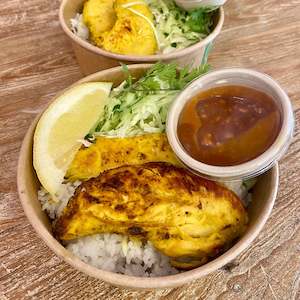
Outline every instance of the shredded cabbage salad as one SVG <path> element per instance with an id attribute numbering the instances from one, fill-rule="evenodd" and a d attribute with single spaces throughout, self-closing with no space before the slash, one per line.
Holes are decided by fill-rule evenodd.
<path id="1" fill-rule="evenodd" d="M 159 52 L 164 53 L 169 53 L 179 49 L 185 48 L 193 44 L 206 37 L 211 31 L 213 24 L 213 12 L 215 7 L 200 8 L 190 12 L 184 10 L 177 6 L 173 0 L 146 0 L 146 2 L 150 8 L 154 16 L 154 24 L 158 41 Z"/>
<path id="2" fill-rule="evenodd" d="M 209 67 L 206 65 L 191 70 L 184 68 L 177 71 L 178 67 L 175 63 L 171 64 L 156 63 L 152 68 L 148 70 L 144 77 L 135 82 L 131 76 L 126 65 L 123 65 L 123 69 L 127 74 L 127 79 L 117 87 L 112 90 L 109 103 L 106 105 L 97 125 L 86 138 L 90 139 L 94 135 L 100 135 L 120 137 L 124 137 L 133 136 L 146 133 L 155 133 L 164 132 L 167 114 L 169 106 L 179 92 L 190 82 L 197 77 L 207 72 Z"/>

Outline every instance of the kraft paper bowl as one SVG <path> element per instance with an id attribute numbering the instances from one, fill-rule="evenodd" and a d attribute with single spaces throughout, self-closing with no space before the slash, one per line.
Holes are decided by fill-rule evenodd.
<path id="1" fill-rule="evenodd" d="M 75 35 L 71 30 L 71 26 L 70 19 L 75 17 L 76 13 L 81 11 L 84 0 L 63 0 L 60 7 L 59 14 L 59 19 L 63 30 L 70 39 L 78 62 L 82 73 L 86 75 L 102 70 L 118 66 L 122 63 L 128 64 L 147 63 L 153 63 L 160 61 L 167 63 L 175 61 L 180 66 L 186 65 L 199 66 L 206 58 L 212 43 L 221 31 L 224 21 L 224 11 L 222 7 L 219 9 L 214 21 L 214 30 L 207 37 L 195 44 L 183 49 L 167 54 L 160 54 L 143 56 L 127 55 L 118 54 L 106 51 L 92 44 L 88 41 L 82 39 Z"/>
<path id="2" fill-rule="evenodd" d="M 19 158 L 17 180 L 19 196 L 25 213 L 29 221 L 42 240 L 61 258 L 76 269 L 86 274 L 116 286 L 141 289 L 147 289 L 168 288 L 182 285 L 206 275 L 224 266 L 238 256 L 242 251 L 246 249 L 257 236 L 262 229 L 270 214 L 276 197 L 278 185 L 278 166 L 277 164 L 267 172 L 261 175 L 253 189 L 253 199 L 248 209 L 250 222 L 247 230 L 243 236 L 227 251 L 218 257 L 202 266 L 189 271 L 170 276 L 149 278 L 133 277 L 100 270 L 83 262 L 66 249 L 53 237 L 49 220 L 45 212 L 42 211 L 40 203 L 37 197 L 37 192 L 40 187 L 32 162 L 33 138 L 35 128 L 40 116 L 40 114 L 33 122 L 27 132 L 22 145 Z M 107 70 L 98 72 L 83 79 L 73 85 L 85 82 L 102 81 L 107 81 L 114 82 L 115 86 L 125 79 L 120 66 Z M 129 66 L 129 70 L 135 78 L 139 78 L 151 65 L 133 65 Z"/>

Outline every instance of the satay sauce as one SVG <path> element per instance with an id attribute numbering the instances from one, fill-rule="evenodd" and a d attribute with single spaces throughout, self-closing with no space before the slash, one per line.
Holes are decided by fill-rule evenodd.
<path id="1" fill-rule="evenodd" d="M 199 161 L 210 165 L 221 166 L 234 166 L 248 161 L 257 157 L 267 150 L 273 143 L 278 135 L 281 127 L 281 116 L 280 109 L 272 97 L 263 92 L 244 86 L 234 86 L 232 85 L 212 88 L 201 92 L 188 101 L 180 115 L 177 130 L 178 137 L 182 145 L 189 155 Z"/>

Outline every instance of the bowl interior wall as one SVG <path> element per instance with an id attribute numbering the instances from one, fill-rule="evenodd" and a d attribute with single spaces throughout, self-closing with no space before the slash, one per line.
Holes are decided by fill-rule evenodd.
<path id="1" fill-rule="evenodd" d="M 257 182 L 253 188 L 252 193 L 252 199 L 248 208 L 247 209 L 249 217 L 249 226 L 248 230 L 250 230 L 255 224 L 256 220 L 260 218 L 265 209 L 266 203 L 267 203 L 272 190 L 274 189 L 274 185 L 276 184 L 275 174 L 274 169 L 270 169 L 270 170 L 259 176 Z"/>
<path id="2" fill-rule="evenodd" d="M 71 1 L 67 1 L 64 8 L 63 12 L 63 16 L 66 24 L 67 24 L 70 29 L 71 27 L 70 19 L 75 17 L 76 15 L 76 13 L 80 13 L 82 12 L 83 4 L 84 1 L 80 0 L 73 0 Z"/>

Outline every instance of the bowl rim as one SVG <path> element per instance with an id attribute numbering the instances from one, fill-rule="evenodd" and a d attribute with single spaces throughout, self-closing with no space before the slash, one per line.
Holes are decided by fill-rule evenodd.
<path id="1" fill-rule="evenodd" d="M 203 47 L 207 45 L 214 40 L 221 31 L 224 21 L 225 16 L 223 7 L 218 8 L 218 21 L 215 27 L 211 33 L 206 37 L 198 42 L 186 48 L 175 51 L 171 53 L 163 54 L 145 55 L 147 56 L 126 55 L 109 52 L 94 45 L 89 42 L 84 40 L 73 33 L 69 28 L 65 21 L 64 16 L 64 11 L 67 3 L 73 0 L 63 0 L 60 5 L 59 12 L 59 21 L 61 26 L 63 30 L 67 35 L 74 43 L 78 44 L 85 49 L 95 54 L 121 61 L 140 62 L 153 62 L 161 60 L 167 60 L 174 59 L 186 56 Z"/>
<path id="2" fill-rule="evenodd" d="M 223 68 L 210 71 L 192 82 L 184 89 L 180 93 L 173 102 L 168 112 L 166 130 L 169 142 L 173 150 L 182 162 L 193 171 L 209 178 L 213 179 L 220 178 L 224 180 L 234 180 L 242 178 L 246 179 L 259 175 L 273 166 L 274 162 L 279 160 L 288 148 L 292 139 L 294 128 L 294 121 L 292 105 L 288 96 L 281 86 L 273 78 L 266 74 L 252 69 L 237 67 Z M 227 83 L 225 78 L 242 78 L 247 77 L 252 80 L 264 84 L 266 88 L 271 89 L 278 96 L 279 101 L 278 105 L 281 110 L 281 116 L 282 122 L 281 127 L 275 140 L 265 152 L 247 162 L 232 166 L 220 166 L 210 165 L 195 159 L 185 150 L 180 141 L 177 132 L 177 127 L 181 112 L 194 95 L 204 90 L 210 89 L 207 84 L 219 86 L 234 85 L 249 86 L 245 83 Z M 258 87 L 257 90 L 263 90 Z"/>
<path id="3" fill-rule="evenodd" d="M 214 0 L 174 0 L 176 3 L 179 2 L 191 3 L 196 2 L 200 3 L 203 2 L 214 2 Z M 217 2 L 223 2 L 223 4 L 217 4 L 218 8 L 224 5 L 226 5 L 224 4 L 228 1 L 226 0 L 222 0 Z M 205 4 L 206 6 L 208 5 L 206 4 Z M 209 5 L 211 5 L 210 3 Z"/>
<path id="4" fill-rule="evenodd" d="M 37 115 L 27 131 L 22 144 L 19 156 L 17 170 L 17 185 L 19 197 L 25 214 L 35 231 L 52 251 L 66 262 L 76 269 L 86 274 L 116 286 L 138 289 L 158 289 L 175 287 L 185 284 L 217 270 L 231 261 L 250 245 L 250 244 L 257 236 L 266 222 L 272 210 L 276 197 L 278 188 L 279 176 L 278 164 L 276 163 L 271 171 L 271 186 L 273 186 L 265 206 L 261 212 L 261 216 L 251 228 L 243 236 L 239 241 L 223 254 L 202 266 L 182 273 L 167 276 L 146 278 L 129 276 L 106 271 L 97 268 L 87 264 L 82 261 L 65 248 L 55 239 L 35 213 L 33 208 L 30 204 L 30 200 L 27 194 L 26 175 L 26 168 L 25 166 L 29 148 L 32 152 L 33 135 L 36 125 L 40 117 L 44 111 L 64 90 L 53 97 L 46 107 Z M 74 83 L 72 86 L 95 79 L 101 74 L 115 72 L 121 70 L 121 66 L 98 72 L 88 76 Z M 149 64 L 137 65 L 130 65 L 129 70 L 136 70 L 149 68 Z"/>

